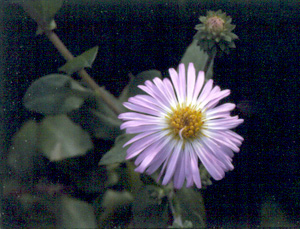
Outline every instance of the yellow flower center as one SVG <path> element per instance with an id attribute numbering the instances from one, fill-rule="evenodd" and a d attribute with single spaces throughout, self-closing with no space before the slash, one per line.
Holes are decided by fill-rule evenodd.
<path id="1" fill-rule="evenodd" d="M 205 24 L 206 24 L 206 29 L 207 27 L 208 31 L 219 33 L 220 32 L 224 29 L 224 23 L 225 23 L 223 19 L 217 16 L 213 16 L 213 17 L 208 18 Z"/>
<path id="2" fill-rule="evenodd" d="M 174 110 L 172 114 L 169 118 L 171 128 L 174 134 L 182 139 L 186 139 L 195 138 L 199 132 L 203 124 L 201 112 L 189 107 L 179 107 L 178 109 Z"/>

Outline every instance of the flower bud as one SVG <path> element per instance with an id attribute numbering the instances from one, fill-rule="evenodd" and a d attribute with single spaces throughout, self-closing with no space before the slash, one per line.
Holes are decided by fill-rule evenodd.
<path id="1" fill-rule="evenodd" d="M 213 11 L 208 11 L 206 16 L 199 16 L 199 20 L 203 23 L 196 25 L 195 29 L 198 30 L 194 37 L 194 39 L 198 40 L 197 44 L 205 51 L 210 53 L 214 52 L 218 49 L 227 53 L 229 52 L 229 48 L 236 48 L 233 40 L 238 39 L 238 36 L 231 32 L 236 26 L 231 24 L 232 19 L 230 16 L 226 16 L 226 13 L 221 13 L 223 11 L 219 10 L 215 12 Z"/>

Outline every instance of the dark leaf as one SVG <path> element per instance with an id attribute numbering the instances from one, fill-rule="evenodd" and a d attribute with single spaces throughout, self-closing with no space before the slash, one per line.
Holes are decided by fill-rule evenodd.
<path id="1" fill-rule="evenodd" d="M 18 132 L 14 135 L 13 139 L 13 143 L 10 149 L 8 156 L 8 164 L 21 176 L 32 176 L 35 169 L 36 169 L 36 165 L 42 165 L 42 156 L 37 153 L 36 150 L 37 136 L 37 132 L 38 124 L 34 121 L 30 120 L 24 124 Z"/>
<path id="2" fill-rule="evenodd" d="M 88 89 L 87 89 L 82 86 L 77 82 L 70 77 L 66 75 L 56 74 L 52 74 L 42 77 L 34 82 L 32 84 L 28 89 L 23 99 L 24 106 L 29 110 L 49 115 L 66 113 L 79 108 L 83 103 L 86 97 L 90 96 L 93 93 Z"/>
<path id="3" fill-rule="evenodd" d="M 167 198 L 163 196 L 160 196 L 161 190 L 159 187 L 150 185 L 142 187 L 135 199 L 133 203 L 132 209 L 133 215 L 133 220 L 130 226 L 133 228 L 167 228 L 167 226 L 169 219 L 168 209 Z"/>
<path id="4" fill-rule="evenodd" d="M 86 51 L 80 55 L 71 60 L 70 60 L 64 65 L 57 70 L 62 71 L 70 75 L 77 71 L 86 67 L 91 67 L 96 57 L 98 50 L 98 46 L 96 46 Z"/>
<path id="5" fill-rule="evenodd" d="M 144 71 L 138 74 L 137 76 L 133 77 L 132 78 L 129 83 L 124 89 L 122 92 L 122 93 L 119 98 L 120 101 L 123 102 L 127 101 L 128 99 L 129 98 L 139 94 L 145 94 L 145 92 L 138 88 L 138 85 L 144 85 L 146 80 L 152 80 L 157 77 L 160 78 L 162 78 L 161 72 L 156 70 L 147 70 L 149 71 Z"/>
<path id="6" fill-rule="evenodd" d="M 28 8 L 32 8 L 36 11 L 35 12 L 44 22 L 49 23 L 51 22 L 54 17 L 56 13 L 61 7 L 63 3 L 63 0 L 50 0 L 52 1 L 46 0 L 26 0 L 21 2 L 26 5 Z M 30 16 L 34 18 L 32 19 L 37 19 L 32 15 Z"/>
<path id="7" fill-rule="evenodd" d="M 96 138 L 100 138 L 106 140 L 113 140 L 122 133 L 120 129 L 121 121 L 115 117 L 102 114 L 99 112 L 95 110 L 90 110 L 92 119 L 90 119 L 90 123 L 93 133 L 93 134 Z"/>
<path id="8" fill-rule="evenodd" d="M 60 224 L 60 228 L 97 228 L 96 218 L 94 212 L 93 206 L 89 204 L 86 202 L 73 198 L 66 196 L 62 196 L 61 199 L 61 205 Z"/>
<path id="9" fill-rule="evenodd" d="M 130 206 L 133 201 L 133 197 L 130 192 L 126 191 L 121 191 L 107 190 L 103 197 L 102 198 L 98 198 L 94 203 L 95 209 L 96 207 L 97 220 L 99 228 L 107 228 L 124 227 L 124 221 L 126 222 L 129 215 L 128 213 L 130 210 Z"/>
<path id="10" fill-rule="evenodd" d="M 121 122 L 114 113 L 110 114 L 108 114 L 103 110 L 101 111 L 94 109 L 89 108 L 94 105 L 92 105 L 87 103 L 85 105 L 80 108 L 80 109 L 75 111 L 68 114 L 74 122 L 78 123 L 93 136 L 100 139 L 114 141 L 116 137 L 120 135 L 122 132 L 120 129 Z"/>
<path id="11" fill-rule="evenodd" d="M 42 195 L 34 195 L 27 193 L 25 193 L 18 196 L 18 199 L 22 205 L 21 209 L 24 218 L 25 224 L 23 228 L 51 228 L 55 227 L 58 207 L 59 205 L 57 199 L 46 194 Z"/>
<path id="12" fill-rule="evenodd" d="M 39 150 L 51 161 L 57 161 L 62 160 L 68 158 L 80 156 L 85 154 L 89 150 L 93 148 L 92 142 L 88 133 L 83 130 L 80 126 L 74 123 L 65 115 L 59 115 L 55 116 L 49 116 L 44 119 L 39 126 L 38 145 Z"/>
<path id="13" fill-rule="evenodd" d="M 181 209 L 182 222 L 188 222 L 188 221 L 192 222 L 194 228 L 202 228 L 206 226 L 205 220 L 206 221 L 204 202 L 201 193 L 192 189 L 182 188 L 176 192 L 176 197 L 179 201 L 179 202 Z"/>
<path id="14" fill-rule="evenodd" d="M 131 139 L 134 135 L 130 134 L 122 134 L 116 138 L 114 146 L 102 157 L 99 163 L 99 165 L 108 165 L 116 163 L 121 163 L 125 161 L 127 147 L 123 148 L 123 145 Z"/>
<path id="15" fill-rule="evenodd" d="M 232 48 L 236 48 L 236 46 L 234 42 L 233 41 L 229 43 L 228 46 L 228 47 Z"/>

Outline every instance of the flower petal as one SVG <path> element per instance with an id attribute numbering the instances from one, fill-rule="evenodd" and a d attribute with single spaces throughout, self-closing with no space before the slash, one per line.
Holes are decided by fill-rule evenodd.
<path id="1" fill-rule="evenodd" d="M 223 116 L 221 115 L 224 114 L 229 114 L 229 111 L 233 110 L 235 108 L 235 104 L 231 103 L 226 103 L 214 108 L 210 109 L 206 111 L 206 119 L 213 119 L 217 117 L 217 118 L 222 117 L 229 117 L 229 115 Z"/>
<path id="2" fill-rule="evenodd" d="M 202 71 L 201 70 L 198 74 L 196 83 L 193 94 L 193 99 L 192 99 L 195 103 L 195 104 L 192 105 L 196 105 L 196 103 L 197 99 L 201 90 L 205 79 L 204 72 Z"/>
<path id="3" fill-rule="evenodd" d="M 218 97 L 211 99 L 203 109 L 207 110 L 213 108 L 218 104 L 220 100 L 226 97 L 230 94 L 230 90 L 224 90 L 220 92 Z"/>
<path id="4" fill-rule="evenodd" d="M 151 96 L 155 99 L 157 100 L 158 105 L 164 109 L 164 110 L 171 111 L 169 108 L 169 104 L 166 101 L 163 96 L 159 95 L 158 90 L 154 91 L 148 87 L 141 85 L 137 86 L 142 90 L 149 94 Z"/>
<path id="5" fill-rule="evenodd" d="M 174 188 L 178 189 L 182 188 L 184 181 L 186 177 L 186 174 L 185 170 L 187 169 L 185 161 L 186 161 L 186 156 L 184 156 L 188 153 L 184 151 L 185 152 L 182 152 L 180 156 L 181 156 L 181 160 L 178 160 L 176 167 L 176 169 L 174 173 L 174 179 L 173 184 L 174 182 Z"/>
<path id="6" fill-rule="evenodd" d="M 225 175 L 225 173 L 222 167 L 223 167 L 220 163 L 218 159 L 212 154 L 210 152 L 205 146 L 204 144 L 198 141 L 193 143 L 194 150 L 197 154 L 200 160 L 205 167 L 209 173 L 215 180 L 219 180 L 223 178 Z"/>
<path id="7" fill-rule="evenodd" d="M 175 89 L 175 92 L 179 103 L 182 103 L 183 102 L 179 95 L 180 95 L 179 83 L 179 79 L 178 74 L 175 69 L 171 68 L 170 67 L 169 72 L 170 76 Z"/>
<path id="8" fill-rule="evenodd" d="M 167 100 L 169 104 L 169 105 L 174 106 L 176 104 L 177 100 L 176 98 L 171 84 L 169 80 L 167 79 L 166 79 L 163 81 L 162 82 L 159 78 L 155 78 L 157 79 L 154 79 L 154 82 L 157 87 L 161 93 L 162 94 L 164 95 Z M 168 81 L 169 81 L 169 82 L 165 82 Z"/>
<path id="9" fill-rule="evenodd" d="M 135 161 L 135 165 L 140 165 L 134 170 L 142 173 L 143 173 L 156 156 L 167 143 L 169 143 L 169 139 L 167 138 L 163 138 L 159 140 L 151 145 L 147 148 L 141 153 L 139 155 Z"/>
<path id="10" fill-rule="evenodd" d="M 187 80 L 187 89 L 186 87 L 187 93 L 187 105 L 190 105 L 193 99 L 193 94 L 195 86 L 195 80 L 196 76 L 195 69 L 194 65 L 191 62 L 188 67 Z"/>
<path id="11" fill-rule="evenodd" d="M 190 167 L 190 175 L 193 179 L 194 183 L 196 184 L 197 188 L 201 188 L 201 182 L 200 173 L 198 165 L 198 158 L 196 152 L 195 153 L 194 149 L 190 143 L 187 143 L 185 146 L 190 155 L 190 164 L 188 164 L 186 165 Z M 187 187 L 191 187 L 192 185 L 187 182 Z"/>
<path id="12" fill-rule="evenodd" d="M 175 145 L 174 150 L 168 162 L 168 164 L 166 170 L 165 175 L 163 179 L 162 184 L 165 185 L 169 182 L 174 174 L 175 169 L 177 165 L 180 154 L 182 150 L 182 145 L 183 145 L 182 141 L 178 141 L 178 143 L 179 144 Z"/>
<path id="13" fill-rule="evenodd" d="M 170 103 L 171 107 L 176 107 L 176 106 L 178 103 L 178 101 L 175 94 L 174 89 L 169 79 L 164 79 L 163 82 L 165 86 L 165 88 L 171 98 Z"/>
<path id="14" fill-rule="evenodd" d="M 179 93 L 178 98 L 179 96 L 178 100 L 181 101 L 179 100 L 183 101 L 179 103 L 182 103 L 186 101 L 186 74 L 185 65 L 182 63 L 180 63 L 178 69 L 179 67 L 179 74 L 178 72 L 179 80 Z"/>
<path id="15" fill-rule="evenodd" d="M 163 137 L 161 133 L 159 132 L 151 135 L 149 135 L 141 139 L 135 141 L 127 150 L 127 154 L 126 158 L 127 160 L 132 158 L 136 156 L 145 149 L 149 146 L 157 141 L 157 140 L 162 138 Z"/>
<path id="16" fill-rule="evenodd" d="M 223 118 L 219 119 L 209 120 L 205 122 L 205 127 L 209 129 L 224 130 L 231 129 L 236 127 L 242 123 L 243 121 L 243 119 L 238 119 L 234 117 L 226 117 L 228 118 Z"/>
<path id="17" fill-rule="evenodd" d="M 203 89 L 199 97 L 198 98 L 197 103 L 200 105 L 209 94 L 211 92 L 213 84 L 213 80 L 209 79 L 211 80 L 208 80 Z"/>
<path id="18" fill-rule="evenodd" d="M 172 143 L 170 142 L 171 143 L 164 146 L 164 147 L 159 154 L 156 155 L 148 169 L 147 168 L 146 173 L 150 175 L 156 171 L 170 156 L 173 150 Z"/>

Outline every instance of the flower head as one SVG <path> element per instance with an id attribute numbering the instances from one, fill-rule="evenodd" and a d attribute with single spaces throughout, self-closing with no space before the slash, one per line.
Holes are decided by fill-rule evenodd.
<path id="1" fill-rule="evenodd" d="M 217 12 L 212 11 L 208 11 L 206 17 L 200 15 L 199 20 L 203 23 L 196 25 L 195 29 L 198 30 L 194 38 L 198 40 L 198 44 L 203 50 L 208 52 L 215 51 L 219 47 L 222 51 L 229 52 L 229 48 L 235 48 L 234 40 L 238 38 L 238 36 L 231 32 L 236 26 L 231 24 L 232 19 L 230 16 L 226 16 L 226 13 L 222 13 L 222 10 L 215 11 Z"/>
<path id="2" fill-rule="evenodd" d="M 173 180 L 174 187 L 178 189 L 181 188 L 186 180 L 186 186 L 190 187 L 194 184 L 201 189 L 201 183 L 199 169 L 199 160 L 214 179 L 219 180 L 223 178 L 226 171 L 233 169 L 232 161 L 233 151 L 238 152 L 243 139 L 242 137 L 230 130 L 244 121 L 236 116 L 231 117 L 229 112 L 235 108 L 235 104 L 227 103 L 216 107 L 220 100 L 230 94 L 229 90 L 222 90 L 217 86 L 213 87 L 213 80 L 209 79 L 205 85 L 204 80 L 204 72 L 199 72 L 197 78 L 194 66 L 191 62 L 186 73 L 184 64 L 179 64 L 179 72 L 172 68 L 169 71 L 171 77 L 171 81 L 167 78 L 163 80 L 156 78 L 152 82 L 148 80 L 144 85 L 138 86 L 149 95 L 139 95 L 129 98 L 128 102 L 124 102 L 124 106 L 134 112 L 127 112 L 119 115 L 119 118 L 125 121 L 121 126 L 121 129 L 126 129 L 126 133 L 137 134 L 123 146 L 130 145 L 127 151 L 127 160 L 136 157 L 135 163 L 137 172 L 151 174 L 160 168 L 159 180 L 163 175 L 162 184 L 165 185 Z"/>

